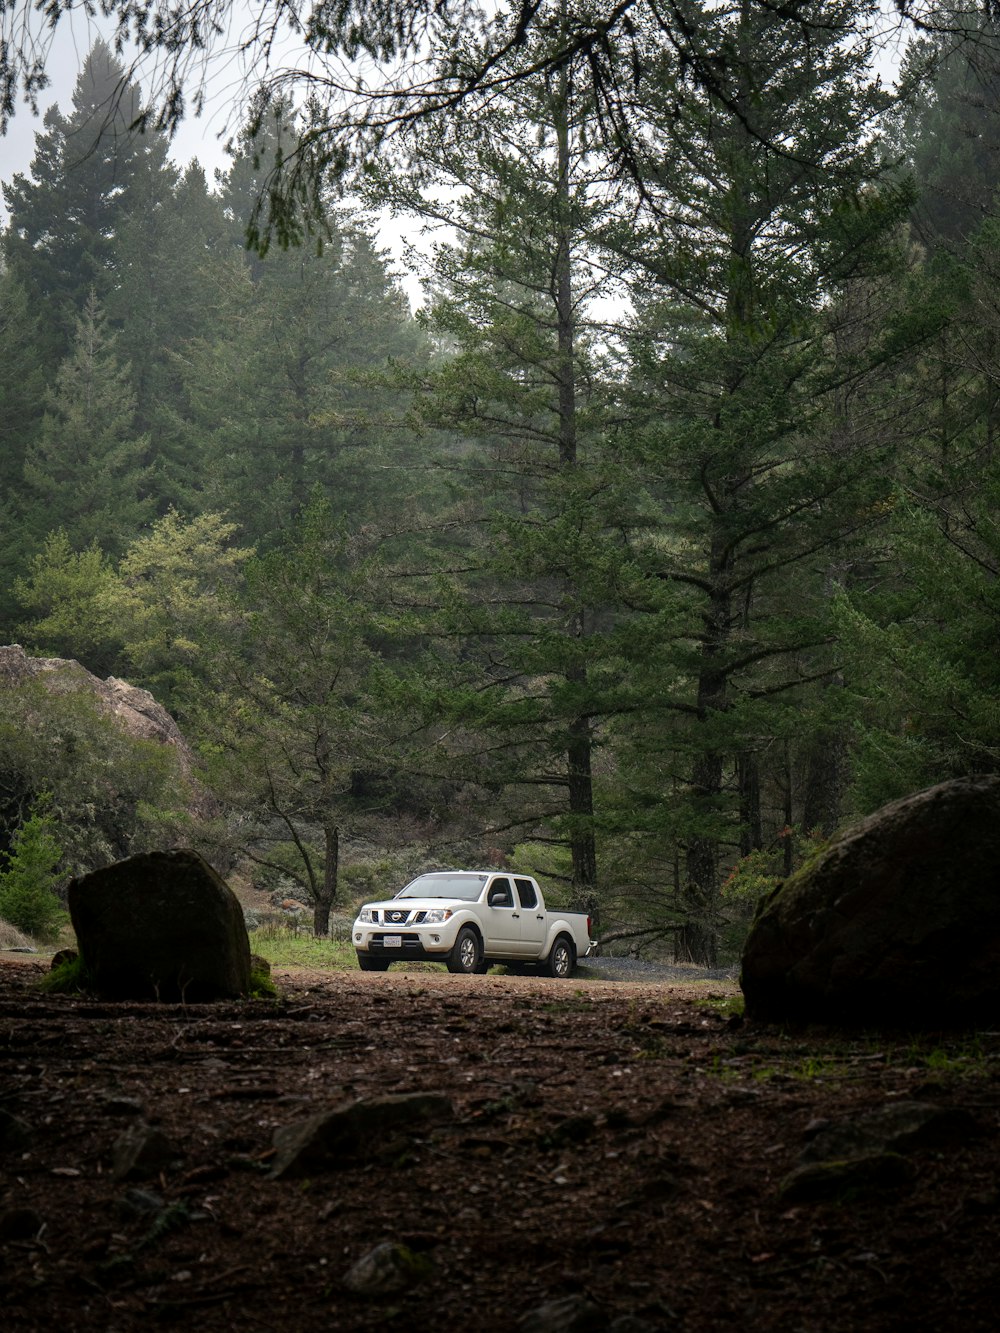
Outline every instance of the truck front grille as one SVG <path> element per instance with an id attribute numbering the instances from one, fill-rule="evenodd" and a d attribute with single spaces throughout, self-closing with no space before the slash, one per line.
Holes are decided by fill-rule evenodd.
<path id="1" fill-rule="evenodd" d="M 422 945 L 420 936 L 414 933 L 404 933 L 400 935 L 401 943 L 400 947 L 385 948 L 384 941 L 385 936 L 382 932 L 372 935 L 369 945 L 369 949 L 374 952 L 383 952 L 387 954 L 400 956 L 410 953 L 422 952 Z"/>

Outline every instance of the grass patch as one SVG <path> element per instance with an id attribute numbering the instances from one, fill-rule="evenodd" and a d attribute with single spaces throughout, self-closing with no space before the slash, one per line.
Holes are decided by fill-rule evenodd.
<path id="1" fill-rule="evenodd" d="M 697 1001 L 698 1007 L 708 1009 L 726 1018 L 733 1017 L 740 1017 L 744 1016 L 745 1002 L 742 993 L 725 996 L 713 995 Z"/>
<path id="2" fill-rule="evenodd" d="M 0 919 L 0 951 L 7 951 L 38 948 L 34 942 L 23 932 L 6 920 Z"/>
<path id="3" fill-rule="evenodd" d="M 78 954 L 51 969 L 38 983 L 39 989 L 48 994 L 69 994 L 76 995 L 90 992 L 94 989 L 91 977 L 82 957 Z"/>
<path id="4" fill-rule="evenodd" d="M 271 978 L 269 971 L 251 967 L 250 978 L 250 988 L 248 994 L 249 999 L 270 1000 L 276 1000 L 280 998 L 280 992 Z"/>
<path id="5" fill-rule="evenodd" d="M 266 925 L 250 934 L 251 950 L 264 958 L 274 967 L 302 967 L 333 971 L 358 970 L 355 950 L 349 942 L 320 938 L 285 927 Z"/>

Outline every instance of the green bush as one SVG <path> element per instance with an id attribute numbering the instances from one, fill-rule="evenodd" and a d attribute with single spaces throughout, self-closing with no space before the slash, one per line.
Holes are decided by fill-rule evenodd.
<path id="1" fill-rule="evenodd" d="M 41 939 L 50 939 L 56 936 L 65 914 L 55 890 L 60 878 L 55 872 L 62 858 L 62 849 L 54 834 L 55 822 L 51 815 L 43 813 L 36 804 L 30 816 L 14 834 L 11 853 L 3 855 L 7 865 L 0 873 L 0 917 L 24 932 Z"/>

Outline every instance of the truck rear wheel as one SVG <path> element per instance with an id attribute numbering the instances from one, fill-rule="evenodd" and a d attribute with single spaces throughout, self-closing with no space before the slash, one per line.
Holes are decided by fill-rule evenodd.
<path id="1" fill-rule="evenodd" d="M 551 976 L 555 978 L 567 978 L 571 976 L 575 968 L 576 963 L 574 946 L 571 940 L 565 935 L 560 935 L 554 942 L 544 966 L 544 970 Z"/>
<path id="2" fill-rule="evenodd" d="M 447 967 L 450 973 L 474 974 L 478 969 L 480 962 L 480 947 L 479 940 L 474 930 L 469 927 L 463 927 L 460 931 L 452 950 L 447 959 Z"/>

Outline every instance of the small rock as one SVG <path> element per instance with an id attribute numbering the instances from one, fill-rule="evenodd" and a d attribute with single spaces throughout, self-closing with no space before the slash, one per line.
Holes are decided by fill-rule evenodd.
<path id="1" fill-rule="evenodd" d="M 779 1193 L 783 1200 L 790 1202 L 814 1202 L 877 1189 L 890 1188 L 910 1183 L 916 1174 L 913 1165 L 896 1153 L 880 1153 L 868 1156 L 849 1159 L 814 1162 L 798 1167 L 783 1179 L 779 1186 Z"/>
<path id="2" fill-rule="evenodd" d="M 607 1333 L 608 1321 L 603 1311 L 586 1296 L 575 1294 L 549 1302 L 526 1315 L 518 1326 L 522 1333 Z"/>
<path id="3" fill-rule="evenodd" d="M 156 1193 L 136 1187 L 128 1189 L 115 1206 L 116 1215 L 123 1221 L 134 1221 L 160 1212 L 164 1206 L 164 1200 Z"/>
<path id="4" fill-rule="evenodd" d="M 109 1114 L 119 1116 L 137 1116 L 143 1114 L 143 1104 L 140 1099 L 122 1094 L 109 1094 L 103 1105 L 105 1111 Z"/>
<path id="5" fill-rule="evenodd" d="M 34 1238 L 40 1233 L 45 1224 L 41 1216 L 31 1207 L 16 1207 L 0 1212 L 0 1242 L 11 1240 L 25 1240 Z"/>
<path id="6" fill-rule="evenodd" d="M 455 1111 L 451 1100 L 442 1093 L 424 1092 L 408 1094 L 392 1094 L 379 1098 L 361 1099 L 276 1130 L 273 1136 L 276 1157 L 270 1174 L 272 1178 L 303 1176 L 339 1165 L 350 1166 L 379 1155 L 388 1138 L 427 1123 L 452 1119 Z"/>
<path id="7" fill-rule="evenodd" d="M 31 1127 L 23 1120 L 7 1110 L 0 1108 L 0 1150 L 9 1150 L 14 1151 L 25 1148 L 30 1144 L 32 1136 Z"/>
<path id="8" fill-rule="evenodd" d="M 540 1146 L 544 1149 L 554 1149 L 582 1142 L 592 1136 L 596 1128 L 596 1117 L 589 1114 L 580 1114 L 567 1117 L 557 1123 L 541 1137 Z"/>
<path id="9" fill-rule="evenodd" d="M 153 1176 L 170 1164 L 178 1155 L 173 1146 L 162 1132 L 140 1123 L 129 1127 L 114 1144 L 112 1172 L 114 1178 L 120 1180 Z"/>
<path id="10" fill-rule="evenodd" d="M 406 1246 L 395 1242 L 384 1242 L 358 1260 L 343 1279 L 345 1287 L 359 1295 L 380 1297 L 389 1294 L 398 1294 L 409 1290 L 433 1272 L 433 1266 L 427 1258 L 416 1254 Z"/>
<path id="11" fill-rule="evenodd" d="M 907 1153 L 927 1147 L 939 1147 L 951 1142 L 961 1141 L 980 1132 L 978 1124 L 970 1113 L 960 1108 L 946 1108 L 931 1103 L 908 1101 L 886 1104 L 843 1122 L 821 1125 L 799 1158 L 802 1164 L 834 1159 L 858 1158 L 880 1153 Z"/>

